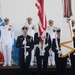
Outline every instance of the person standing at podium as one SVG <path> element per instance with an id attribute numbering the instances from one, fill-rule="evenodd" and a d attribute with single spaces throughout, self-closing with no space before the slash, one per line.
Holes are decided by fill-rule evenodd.
<path id="1" fill-rule="evenodd" d="M 31 53 L 34 47 L 33 38 L 32 37 L 28 35 L 28 27 L 24 26 L 23 28 L 22 26 L 22 32 L 23 34 L 19 36 L 18 36 L 17 40 L 16 47 L 19 48 L 19 62 L 21 75 L 29 75 L 29 70 L 31 58 Z"/>

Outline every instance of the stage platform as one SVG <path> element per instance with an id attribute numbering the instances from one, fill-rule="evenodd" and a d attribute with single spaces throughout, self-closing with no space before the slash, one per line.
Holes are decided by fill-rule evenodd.
<path id="1" fill-rule="evenodd" d="M 20 75 L 19 66 L 6 67 L 4 67 L 0 66 L 0 75 Z M 56 75 L 56 67 L 55 66 L 52 66 L 48 67 L 48 75 Z M 31 67 L 30 68 L 30 75 L 37 75 L 37 67 L 35 66 Z M 67 75 L 72 75 L 71 71 L 71 67 L 69 66 L 67 66 Z"/>

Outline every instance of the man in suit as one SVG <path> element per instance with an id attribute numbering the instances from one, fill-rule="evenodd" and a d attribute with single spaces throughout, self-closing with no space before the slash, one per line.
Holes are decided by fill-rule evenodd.
<path id="1" fill-rule="evenodd" d="M 66 73 L 66 69 L 67 61 L 67 57 L 63 58 L 60 56 L 62 55 L 61 52 L 60 39 L 60 29 L 58 29 L 57 32 L 57 36 L 54 40 L 53 38 L 52 47 L 52 49 L 55 53 L 55 57 L 56 69 L 56 74 L 59 75 L 65 75 Z"/>
<path id="2" fill-rule="evenodd" d="M 46 35 L 41 41 L 40 38 L 40 37 L 38 33 L 35 33 L 34 38 L 35 50 L 36 50 L 35 53 L 36 58 L 37 62 L 37 65 L 38 75 L 41 75 L 42 67 L 42 62 L 43 64 L 43 75 L 47 75 L 47 69 L 48 61 L 49 51 L 51 47 L 51 39 L 49 34 L 47 32 Z"/>
<path id="3" fill-rule="evenodd" d="M 19 63 L 20 67 L 21 75 L 29 75 L 29 69 L 31 58 L 31 51 L 32 51 L 34 47 L 33 38 L 27 34 L 28 30 L 28 29 L 25 25 L 22 29 L 22 33 L 24 33 L 22 35 L 18 36 L 17 40 L 16 47 L 19 48 Z"/>
<path id="4" fill-rule="evenodd" d="M 71 62 L 72 72 L 73 74 L 71 75 L 75 75 L 75 50 L 70 56 Z M 73 29 L 73 35 L 74 33 L 73 40 L 73 46 L 75 49 L 75 26 Z"/>

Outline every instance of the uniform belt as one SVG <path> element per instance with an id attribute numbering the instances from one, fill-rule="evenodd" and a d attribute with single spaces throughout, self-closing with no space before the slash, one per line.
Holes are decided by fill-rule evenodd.
<path id="1" fill-rule="evenodd" d="M 25 47 L 20 47 L 23 48 Z"/>
<path id="2" fill-rule="evenodd" d="M 57 49 L 59 48 L 55 48 L 58 50 L 61 50 L 61 48 Z"/>
<path id="3" fill-rule="evenodd" d="M 29 46 L 26 48 L 31 48 Z M 23 48 L 25 47 L 20 47 Z"/>

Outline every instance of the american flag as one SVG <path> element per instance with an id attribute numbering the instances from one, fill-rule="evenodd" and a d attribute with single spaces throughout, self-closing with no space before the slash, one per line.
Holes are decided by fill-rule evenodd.
<path id="1" fill-rule="evenodd" d="M 47 22 L 45 13 L 44 4 L 44 0 L 37 0 L 37 2 L 35 4 L 36 8 L 37 6 L 38 12 L 39 22 L 38 26 L 40 38 L 40 42 L 43 38 L 43 33 L 44 35 L 47 27 Z"/>

